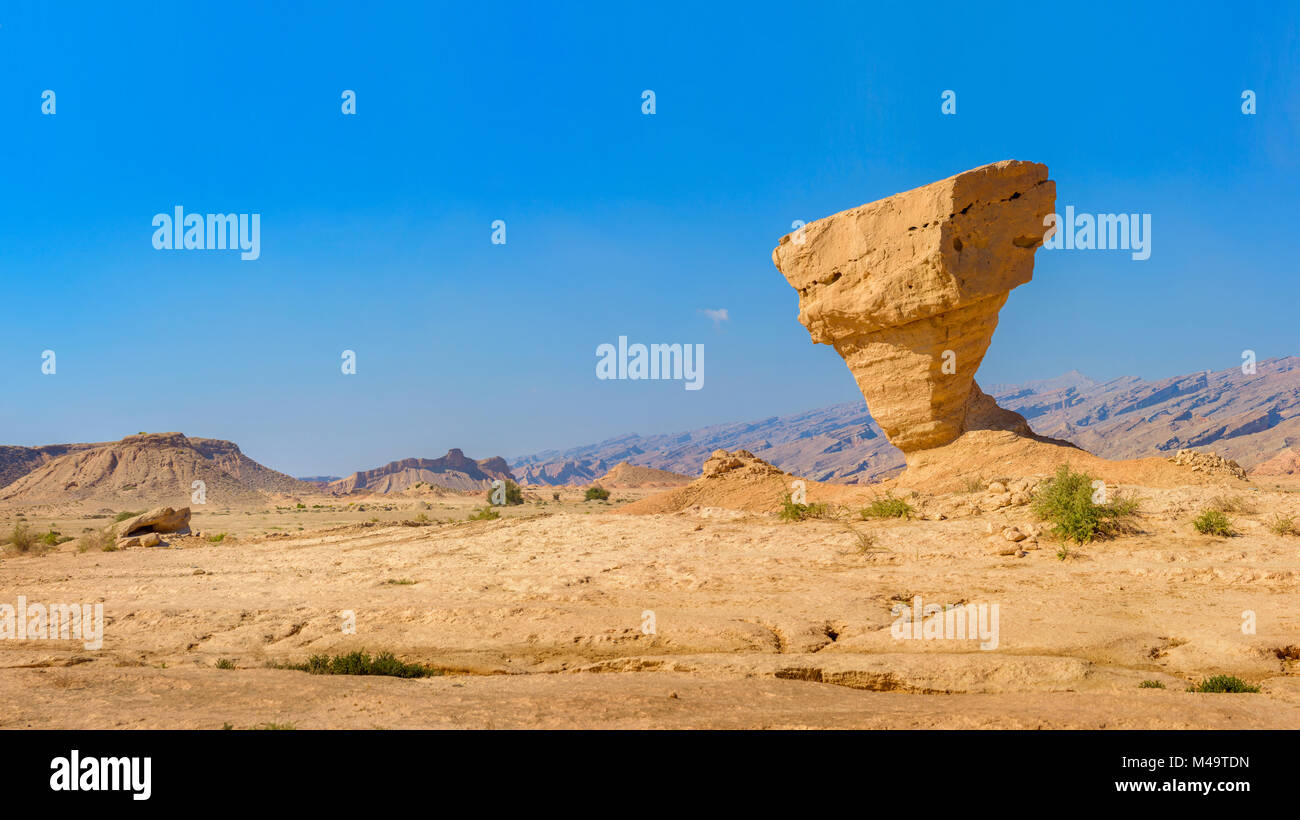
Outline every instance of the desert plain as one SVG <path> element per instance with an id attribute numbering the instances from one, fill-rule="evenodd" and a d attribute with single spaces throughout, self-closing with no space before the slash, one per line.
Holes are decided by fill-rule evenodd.
<path id="1" fill-rule="evenodd" d="M 772 261 L 798 295 L 799 317 L 813 341 L 835 347 L 906 468 L 869 483 L 836 483 L 788 472 L 746 449 L 716 450 L 685 474 L 622 463 L 603 478 L 609 498 L 588 498 L 586 483 L 524 483 L 515 503 L 488 504 L 488 490 L 510 480 L 505 459 L 471 460 L 458 450 L 312 483 L 268 470 L 224 441 L 144 433 L 115 442 L 4 449 L 0 528 L 49 534 L 49 545 L 7 550 L 0 560 L 0 602 L 103 604 L 102 646 L 67 638 L 0 640 L 0 728 L 1300 728 L 1300 464 L 1290 437 L 1246 468 L 1186 439 L 1189 424 L 1207 445 L 1296 428 L 1295 359 L 1266 360 L 1250 379 L 1277 385 L 1265 406 L 1236 407 L 1241 381 L 1207 378 L 1175 382 L 1143 398 L 1120 393 L 1116 409 L 1078 422 L 1087 435 L 1114 414 L 1155 442 L 1140 459 L 1106 460 L 1069 441 L 1041 434 L 979 387 L 974 378 L 1011 290 L 1028 282 L 1056 192 L 1044 165 L 1006 160 L 813 222 L 779 242 Z M 1045 521 L 1037 502 L 1062 466 L 1086 474 L 1100 503 L 1125 502 L 1126 525 L 1097 538 L 1071 539 Z M 418 678 L 310 672 L 311 657 L 388 653 L 431 674 Z M 107 528 L 158 505 L 186 521 L 141 540 L 102 538 Z M 979 635 L 947 629 L 957 612 L 979 612 Z M 1231 676 L 1244 691 L 1191 691 L 1216 676 Z M 861 428 L 824 448 L 835 455 L 875 433 Z M 1171 410 L 1159 403 L 1181 395 L 1191 405 Z M 1221 526 L 1194 526 L 1209 512 Z"/>
<path id="2" fill-rule="evenodd" d="M 3 600 L 104 602 L 103 648 L 89 652 L 77 641 L 0 641 L 0 691 L 8 704 L 0 723 L 4 728 L 328 728 L 784 728 L 788 727 L 1275 728 L 1300 726 L 1300 539 L 1269 533 L 1264 520 L 1273 513 L 1300 514 L 1300 482 L 1282 479 L 1173 489 L 1125 488 L 1141 499 L 1140 532 L 1065 550 L 1046 534 L 1027 550 L 999 538 L 1005 527 L 1033 528 L 1033 515 L 981 489 L 909 497 L 922 518 L 863 521 L 854 508 L 883 489 L 846 488 L 830 518 L 785 522 L 776 514 L 697 505 L 672 513 L 622 513 L 655 490 L 617 490 L 610 502 L 584 501 L 576 490 L 510 507 L 498 520 L 465 521 L 482 495 L 340 505 L 335 498 L 301 499 L 304 505 L 195 513 L 191 525 L 204 536 L 167 536 L 165 547 L 79 553 L 74 540 L 40 555 L 7 556 L 0 563 Z M 973 640 L 895 639 L 896 605 L 918 597 L 935 604 L 998 603 L 997 648 L 984 650 Z M 417 679 L 319 675 L 274 666 L 356 649 L 432 665 L 445 674 Z M 1235 504 L 1237 536 L 1223 538 L 1196 534 L 1190 518 L 1217 498 Z M 1214 674 L 1231 674 L 1260 685 L 1259 694 L 1198 694 L 1186 687 Z M 37 517 L 32 522 L 71 533 L 98 520 Z M 1255 634 L 1242 631 L 1247 612 L 1254 614 Z M 343 631 L 348 612 L 355 614 L 355 635 Z"/>

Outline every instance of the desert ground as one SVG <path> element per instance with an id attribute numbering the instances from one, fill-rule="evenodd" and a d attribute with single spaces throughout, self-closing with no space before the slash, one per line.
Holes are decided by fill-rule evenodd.
<path id="1" fill-rule="evenodd" d="M 841 489 L 825 518 L 787 522 L 774 513 L 697 504 L 676 511 L 639 513 L 660 489 L 616 490 L 609 502 L 583 501 L 580 489 L 535 488 L 497 520 L 466 520 L 483 494 L 446 493 L 433 497 L 303 498 L 292 504 L 193 511 L 193 535 L 167 535 L 162 547 L 82 552 L 77 535 L 104 522 L 108 513 L 46 508 L 0 510 L 6 533 L 19 519 L 75 537 L 39 554 L 6 552 L 0 563 L 0 602 L 102 602 L 106 616 L 102 649 L 88 650 L 77 640 L 0 640 L 0 727 L 9 728 L 885 728 L 1300 728 L 1300 537 L 1274 534 L 1265 525 L 1274 515 L 1300 515 L 1300 480 L 1283 476 L 1170 488 L 1118 487 L 1140 501 L 1136 533 L 1067 547 L 1039 528 L 1028 506 L 1010 504 L 986 485 L 933 495 L 892 487 L 914 507 L 914 517 L 864 520 L 856 509 L 885 490 L 880 486 Z M 998 604 L 997 648 L 982 650 L 977 639 L 898 639 L 890 633 L 896 606 L 920 596 L 926 604 Z M 390 651 L 405 661 L 433 665 L 444 674 L 414 679 L 314 674 L 276 667 L 354 650 Z M 1233 509 L 1234 537 L 1201 536 L 1189 523 L 1196 512 L 1214 504 Z M 1261 688 L 1258 694 L 1192 694 L 1186 687 L 1216 673 L 1234 675 Z M 1018 543 L 1001 537 L 1008 526 L 1035 535 Z M 1254 635 L 1243 631 L 1244 613 L 1253 613 Z M 355 635 L 343 629 L 347 612 L 355 615 Z"/>

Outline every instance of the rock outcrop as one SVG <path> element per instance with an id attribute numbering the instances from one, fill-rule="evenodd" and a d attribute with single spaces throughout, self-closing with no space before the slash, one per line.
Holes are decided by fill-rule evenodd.
<path id="1" fill-rule="evenodd" d="M 152 533 L 188 533 L 191 511 L 188 506 L 178 510 L 171 507 L 161 507 L 125 520 L 118 528 L 117 534 L 120 539 Z"/>
<path id="2" fill-rule="evenodd" d="M 818 220 L 783 238 L 772 254 L 776 266 L 800 295 L 800 319 L 816 343 L 831 344 L 847 363 L 867 401 L 870 412 L 891 442 L 905 453 L 945 446 L 969 430 L 1004 430 L 1027 436 L 1032 435 L 1023 417 L 1000 407 L 973 381 L 1010 290 L 1031 280 L 1035 250 L 1043 243 L 1045 217 L 1054 211 L 1055 185 L 1043 164 L 1005 160 Z"/>

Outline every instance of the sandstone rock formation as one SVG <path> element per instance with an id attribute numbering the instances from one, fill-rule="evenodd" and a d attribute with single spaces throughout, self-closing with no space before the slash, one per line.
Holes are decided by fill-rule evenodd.
<path id="1" fill-rule="evenodd" d="M 191 511 L 188 506 L 178 510 L 170 507 L 161 507 L 126 520 L 118 527 L 117 533 L 119 538 L 127 538 L 152 533 L 188 533 Z"/>
<path id="2" fill-rule="evenodd" d="M 890 441 L 905 453 L 947 445 L 969 430 L 1005 430 L 1032 435 L 1023 417 L 1000 407 L 973 381 L 1010 290 L 1031 280 L 1034 252 L 1043 242 L 1045 216 L 1053 212 L 1056 190 L 1045 165 L 1005 160 L 818 220 L 783 238 L 772 254 L 775 265 L 799 293 L 800 319 L 816 343 L 831 344 L 849 365 L 874 417 Z"/>

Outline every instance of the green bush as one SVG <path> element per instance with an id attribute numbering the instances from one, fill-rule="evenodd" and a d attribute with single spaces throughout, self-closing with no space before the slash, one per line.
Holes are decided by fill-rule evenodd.
<path id="1" fill-rule="evenodd" d="M 114 518 L 114 523 L 120 523 L 128 519 L 141 514 L 140 512 L 123 511 L 116 514 Z"/>
<path id="2" fill-rule="evenodd" d="M 584 496 L 584 501 L 598 500 L 603 501 L 609 499 L 610 495 L 609 491 L 597 486 L 592 486 L 587 489 Z"/>
<path id="3" fill-rule="evenodd" d="M 1165 684 L 1154 680 L 1144 680 L 1139 684 L 1139 688 L 1165 689 L 1166 688 Z"/>
<path id="4" fill-rule="evenodd" d="M 518 484 L 510 480 L 506 480 L 505 485 L 505 505 L 520 505 L 524 503 L 522 491 Z M 487 492 L 486 496 L 489 504 L 493 504 L 493 495 L 495 490 L 490 488 Z"/>
<path id="5" fill-rule="evenodd" d="M 1198 684 L 1191 686 L 1188 691 L 1203 693 L 1256 693 L 1260 692 L 1260 687 L 1251 685 L 1234 676 L 1218 675 L 1203 680 Z"/>
<path id="6" fill-rule="evenodd" d="M 495 509 L 489 506 L 477 510 L 469 515 L 466 519 L 471 521 L 486 520 L 494 520 L 500 518 L 500 513 Z"/>
<path id="7" fill-rule="evenodd" d="M 1118 497 L 1106 503 L 1098 503 L 1093 500 L 1093 476 L 1086 473 L 1073 471 L 1069 465 L 1060 465 L 1053 477 L 1044 483 L 1034 495 L 1032 509 L 1040 519 L 1051 524 L 1053 534 L 1062 539 L 1082 544 L 1100 537 L 1112 537 L 1132 530 L 1131 520 L 1138 512 L 1137 502 L 1129 498 Z"/>
<path id="8" fill-rule="evenodd" d="M 793 521 L 801 521 L 807 519 L 825 518 L 829 516 L 829 505 L 825 503 L 813 503 L 809 504 L 793 502 L 791 494 L 787 494 L 783 500 L 779 516 L 782 520 Z"/>
<path id="9" fill-rule="evenodd" d="M 860 514 L 863 519 L 882 518 L 911 518 L 914 512 L 914 508 L 903 499 L 895 497 L 890 490 L 884 497 L 875 499 L 866 507 L 861 510 Z"/>
<path id="10" fill-rule="evenodd" d="M 1204 511 L 1192 521 L 1193 526 L 1199 533 L 1227 537 L 1234 534 L 1231 521 L 1226 514 L 1218 510 L 1209 509 Z"/>
<path id="11" fill-rule="evenodd" d="M 227 536 L 227 533 L 223 532 L 205 537 L 210 543 L 217 544 L 222 543 Z"/>
<path id="12" fill-rule="evenodd" d="M 424 664 L 401 662 L 390 652 L 382 652 L 373 658 L 367 652 L 355 651 L 350 653 L 331 657 L 327 655 L 312 655 L 305 664 L 289 665 L 282 667 L 320 675 L 374 675 L 413 678 L 436 676 L 445 674 L 443 670 Z"/>
<path id="13" fill-rule="evenodd" d="M 1300 535 L 1300 528 L 1297 528 L 1294 516 L 1284 516 L 1277 514 L 1267 522 L 1266 526 L 1273 534 L 1281 536 L 1296 535 Z"/>
<path id="14" fill-rule="evenodd" d="M 28 553 L 36 543 L 36 538 L 32 535 L 28 526 L 25 522 L 20 522 L 15 525 L 9 540 L 16 550 L 21 553 Z"/>
<path id="15" fill-rule="evenodd" d="M 232 670 L 236 668 L 235 663 L 229 659 L 221 658 L 216 663 L 216 668 L 226 670 Z"/>

